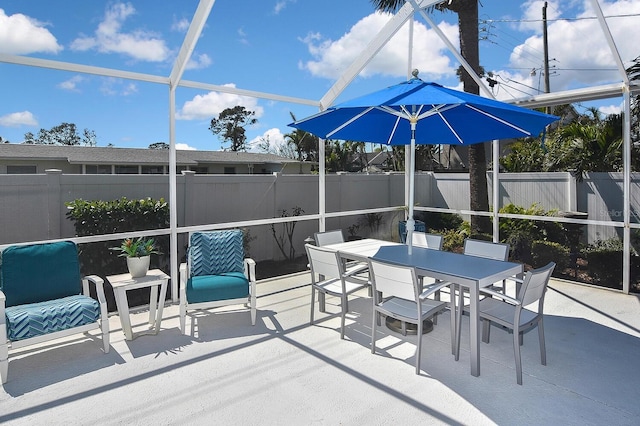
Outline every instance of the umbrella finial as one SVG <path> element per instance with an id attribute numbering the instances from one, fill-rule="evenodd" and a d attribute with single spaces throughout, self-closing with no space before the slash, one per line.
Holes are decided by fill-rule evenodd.
<path id="1" fill-rule="evenodd" d="M 418 78 L 419 70 L 417 69 L 413 69 L 412 71 L 412 75 L 414 79 L 417 79 Z"/>

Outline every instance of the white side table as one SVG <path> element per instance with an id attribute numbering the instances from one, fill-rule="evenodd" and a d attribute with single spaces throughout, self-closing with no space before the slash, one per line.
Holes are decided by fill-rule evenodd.
<path id="1" fill-rule="evenodd" d="M 129 290 L 147 287 L 151 287 L 149 315 L 149 323 L 154 334 L 159 333 L 169 276 L 159 269 L 148 270 L 146 277 L 134 278 L 128 273 L 110 276 L 106 276 L 113 288 L 118 312 L 121 322 L 122 327 L 126 340 L 133 340 L 136 336 L 134 337 L 132 330 L 129 313 L 129 308 L 126 291 Z M 160 287 L 160 301 L 158 304 L 158 287 Z"/>

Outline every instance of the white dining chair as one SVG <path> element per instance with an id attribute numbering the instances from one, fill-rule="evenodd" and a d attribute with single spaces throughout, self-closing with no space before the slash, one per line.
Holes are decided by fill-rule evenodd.
<path id="1" fill-rule="evenodd" d="M 311 276 L 311 305 L 310 324 L 314 325 L 315 297 L 317 291 L 319 294 L 319 300 L 321 311 L 323 311 L 322 306 L 326 294 L 340 298 L 341 302 L 341 317 L 340 338 L 344 339 L 345 318 L 348 311 L 348 296 L 361 289 L 367 285 L 367 281 L 359 280 L 345 274 L 344 265 L 338 253 L 333 250 L 309 244 L 305 244 L 305 248 L 309 261 Z"/>
<path id="2" fill-rule="evenodd" d="M 417 231 L 413 231 L 411 239 L 413 247 L 419 247 L 437 250 L 442 250 L 443 244 L 443 235 L 440 234 L 428 233 Z M 422 286 L 434 284 L 437 280 L 427 277 L 419 277 L 419 281 Z M 433 294 L 435 300 L 440 301 L 442 297 L 439 290 Z M 437 314 L 433 319 L 434 326 L 437 323 Z M 452 316 L 455 310 L 451 309 Z"/>
<path id="3" fill-rule="evenodd" d="M 449 284 L 437 282 L 423 289 L 418 280 L 415 268 L 406 266 L 402 266 L 370 259 L 370 268 L 374 298 L 373 305 L 372 335 L 371 352 L 376 353 L 376 341 L 377 327 L 381 316 L 395 318 L 401 322 L 403 335 L 406 335 L 406 323 L 417 325 L 416 374 L 420 375 L 421 349 L 422 345 L 423 325 L 424 320 L 429 319 L 446 308 L 446 303 L 430 299 L 429 296 Z"/>
<path id="4" fill-rule="evenodd" d="M 489 241 L 467 238 L 464 242 L 463 254 L 468 255 L 503 261 L 507 261 L 509 255 L 510 245 L 506 243 L 501 243 Z M 452 301 L 457 291 L 457 309 L 454 305 L 452 312 L 455 311 L 455 318 L 452 324 L 455 326 L 455 344 L 453 348 L 456 362 L 459 358 L 460 342 L 460 331 L 462 318 L 462 314 L 469 311 L 464 304 L 464 290 L 454 283 L 450 287 Z M 502 292 L 506 295 L 506 280 L 502 281 Z M 497 287 L 494 283 L 490 288 L 495 291 Z"/>
<path id="5" fill-rule="evenodd" d="M 438 250 L 441 250 L 443 245 L 443 236 L 440 234 L 436 234 L 414 231 L 412 234 L 412 245 L 415 247 L 420 247 Z"/>
<path id="6" fill-rule="evenodd" d="M 546 352 L 543 322 L 543 307 L 547 286 L 556 264 L 551 262 L 544 267 L 527 272 L 522 282 L 518 295 L 514 298 L 488 288 L 481 288 L 480 292 L 488 296 L 479 302 L 479 315 L 483 322 L 482 342 L 489 343 L 490 336 L 490 327 L 493 323 L 512 331 L 517 383 L 522 386 L 522 371 L 520 346 L 523 342 L 523 334 L 537 327 L 540 347 L 541 364 L 546 366 Z M 537 308 L 533 310 L 525 308 L 537 303 Z"/>

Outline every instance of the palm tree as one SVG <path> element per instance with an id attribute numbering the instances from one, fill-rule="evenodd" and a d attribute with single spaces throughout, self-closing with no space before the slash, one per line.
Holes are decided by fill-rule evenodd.
<path id="1" fill-rule="evenodd" d="M 310 161 L 314 162 L 318 161 L 318 146 L 319 142 L 318 137 L 300 129 L 296 129 L 289 133 L 285 134 L 284 138 L 286 142 L 295 152 L 297 157 L 295 159 L 299 161 Z M 296 121 L 295 115 L 290 111 L 291 118 Z"/>
<path id="2" fill-rule="evenodd" d="M 429 8 L 443 11 L 447 10 L 457 13 L 458 18 L 460 49 L 462 57 L 467 61 L 477 74 L 481 76 L 481 69 L 479 59 L 478 0 L 450 0 Z M 489 211 L 487 180 L 486 175 L 486 163 L 485 144 L 477 144 L 468 146 L 470 193 L 470 209 L 477 211 Z M 477 216 L 471 216 L 471 228 L 472 234 L 491 232 L 491 222 L 489 217 Z M 370 0 L 377 10 L 394 13 L 405 4 L 405 0 Z M 465 92 L 479 94 L 479 86 L 463 67 L 459 68 L 459 73 Z"/>

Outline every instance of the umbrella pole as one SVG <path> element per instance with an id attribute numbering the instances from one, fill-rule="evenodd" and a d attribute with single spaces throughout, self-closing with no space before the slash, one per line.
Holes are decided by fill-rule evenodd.
<path id="1" fill-rule="evenodd" d="M 411 123 L 411 135 L 409 167 L 409 188 L 408 211 L 408 215 L 406 227 L 407 229 L 407 238 L 408 254 L 412 255 L 412 235 L 415 228 L 414 213 L 414 209 L 415 175 L 415 141 L 416 119 L 412 116 Z"/>

